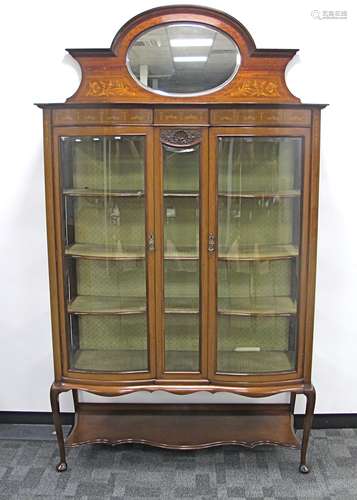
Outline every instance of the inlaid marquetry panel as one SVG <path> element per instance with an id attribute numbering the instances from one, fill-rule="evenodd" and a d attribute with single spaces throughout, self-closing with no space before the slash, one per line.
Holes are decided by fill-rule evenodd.
<path id="1" fill-rule="evenodd" d="M 53 111 L 53 122 L 55 126 L 72 125 L 85 125 L 93 124 L 104 125 L 147 124 L 151 124 L 152 122 L 153 113 L 151 109 L 138 109 L 134 108 L 130 109 L 125 108 L 121 109 L 110 108 L 104 109 L 94 109 L 89 108 L 85 109 L 58 109 Z"/>
<path id="2" fill-rule="evenodd" d="M 163 125 L 168 125 L 172 124 L 177 125 L 207 125 L 209 122 L 209 114 L 208 109 L 198 109 L 192 108 L 190 109 L 156 109 L 154 112 L 154 124 Z"/>
<path id="3" fill-rule="evenodd" d="M 311 111 L 303 109 L 234 109 L 212 109 L 210 115 L 210 123 L 213 125 L 240 125 L 244 126 L 251 125 L 284 126 L 310 126 L 311 120 Z"/>

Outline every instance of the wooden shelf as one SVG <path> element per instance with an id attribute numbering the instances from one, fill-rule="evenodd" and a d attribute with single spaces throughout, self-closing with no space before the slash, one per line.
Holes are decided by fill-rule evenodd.
<path id="1" fill-rule="evenodd" d="M 131 349 L 115 350 L 95 349 L 79 349 L 74 356 L 73 367 L 77 369 L 92 371 L 133 371 L 140 370 L 142 371 L 146 368 L 139 368 L 147 366 L 148 352 L 145 350 Z M 165 354 L 166 364 L 170 367 L 171 371 L 189 371 L 198 372 L 199 357 L 200 355 L 198 351 L 174 351 L 167 351 Z"/>
<path id="2" fill-rule="evenodd" d="M 188 198 L 197 198 L 199 197 L 199 193 L 198 192 L 182 191 L 164 191 L 163 196 L 166 197 Z"/>
<path id="3" fill-rule="evenodd" d="M 217 369 L 218 373 L 233 373 L 246 374 L 253 373 L 255 374 L 271 372 L 279 372 L 290 371 L 294 369 L 295 356 L 295 352 L 267 351 L 263 350 L 258 352 L 236 351 L 218 351 L 217 356 Z"/>
<path id="4" fill-rule="evenodd" d="M 151 405 L 96 403 L 79 403 L 75 424 L 66 440 L 66 445 L 72 447 L 82 444 L 101 443 L 111 445 L 126 443 L 138 443 L 165 448 L 186 450 L 225 445 L 239 445 L 250 448 L 261 445 L 278 445 L 294 448 L 300 448 L 293 426 L 293 417 L 289 411 L 289 405 L 276 404 L 272 405 L 262 404 L 258 405 L 242 404 L 229 405 L 225 404 L 216 405 L 180 404 Z"/>
<path id="5" fill-rule="evenodd" d="M 291 244 L 287 245 L 283 245 L 265 246 L 261 245 L 245 247 L 238 247 L 235 253 L 218 253 L 218 261 L 260 260 L 276 260 L 293 258 L 299 255 L 299 247 L 294 245 Z"/>
<path id="6" fill-rule="evenodd" d="M 141 314 L 146 312 L 145 298 L 125 298 L 109 296 L 92 296 L 78 295 L 72 302 L 68 304 L 68 313 L 73 314 L 91 314 L 95 315 L 106 314 L 122 315 Z"/>
<path id="7" fill-rule="evenodd" d="M 225 301 L 221 299 L 218 302 L 218 314 L 236 316 L 282 316 L 295 315 L 297 311 L 297 305 L 290 297 L 278 297 L 274 298 L 266 297 L 256 297 L 254 298 L 239 298 L 234 300 L 230 299 L 226 300 L 227 304 L 224 304 Z"/>
<path id="8" fill-rule="evenodd" d="M 226 198 L 262 198 L 266 199 L 279 198 L 284 198 L 299 197 L 301 194 L 300 190 L 285 190 L 287 191 L 271 192 L 273 193 L 259 191 L 243 192 L 232 193 L 218 192 L 218 196 Z"/>
<path id="9" fill-rule="evenodd" d="M 130 261 L 135 260 L 141 260 L 145 259 L 145 253 L 141 252 L 124 252 L 119 250 L 115 248 L 111 248 L 103 245 L 99 245 L 76 243 L 65 248 L 65 254 L 71 256 L 81 258 L 89 259 L 122 260 L 126 260 Z"/>
<path id="10" fill-rule="evenodd" d="M 199 309 L 185 308 L 176 307 L 174 308 L 165 308 L 165 314 L 199 314 Z"/>
<path id="11" fill-rule="evenodd" d="M 140 251 L 126 252 L 103 245 L 76 243 L 65 248 L 65 254 L 73 257 L 89 259 L 120 260 L 128 261 L 145 259 L 145 253 Z M 164 257 L 165 260 L 175 260 L 179 261 L 184 260 L 196 261 L 199 260 L 199 256 L 192 251 L 182 252 L 172 253 L 166 253 Z"/>
<path id="12" fill-rule="evenodd" d="M 294 366 L 295 352 L 268 351 L 252 352 L 247 352 L 219 351 L 217 355 L 218 369 L 218 373 L 235 373 L 239 374 L 260 373 L 276 372 L 281 371 L 291 371 Z M 145 371 L 147 366 L 148 352 L 145 350 L 117 350 L 81 349 L 74 355 L 73 366 L 74 369 L 93 371 Z M 167 351 L 165 354 L 165 362 L 169 369 L 168 371 L 189 371 L 196 372 L 199 359 L 199 351 L 178 351 Z"/>
<path id="13" fill-rule="evenodd" d="M 67 189 L 63 190 L 63 194 L 67 196 L 80 197 L 78 196 L 91 197 L 105 197 L 109 198 L 114 197 L 132 197 L 139 198 L 144 196 L 144 191 L 106 191 L 93 189 L 79 188 L 75 188 L 71 189 Z"/>

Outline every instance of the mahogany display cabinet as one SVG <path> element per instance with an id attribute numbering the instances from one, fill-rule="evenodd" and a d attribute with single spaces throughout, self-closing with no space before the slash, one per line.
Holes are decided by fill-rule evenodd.
<path id="1" fill-rule="evenodd" d="M 315 402 L 315 392 L 311 380 L 318 199 L 320 113 L 324 105 L 304 104 L 287 89 L 284 70 L 297 51 L 289 49 L 257 49 L 247 29 L 228 14 L 206 8 L 182 5 L 153 9 L 137 16 L 120 28 L 109 49 L 67 49 L 81 67 L 82 77 L 78 91 L 62 104 L 39 104 L 43 111 L 48 244 L 55 379 L 51 389 L 51 402 L 60 455 L 59 472 L 67 469 L 65 447 L 88 443 L 144 443 L 165 448 L 192 449 L 228 444 L 250 447 L 267 444 L 301 449 L 300 472 L 307 472 L 306 455 Z M 78 390 L 105 396 L 118 396 L 139 391 L 164 391 L 179 395 L 203 392 L 223 392 L 258 398 L 288 392 L 291 402 L 282 404 L 224 404 L 220 405 L 89 403 L 79 401 Z M 72 390 L 76 421 L 66 440 L 63 435 L 59 406 L 59 394 Z M 302 442 L 298 440 L 292 427 L 296 394 L 305 394 L 307 402 Z"/>

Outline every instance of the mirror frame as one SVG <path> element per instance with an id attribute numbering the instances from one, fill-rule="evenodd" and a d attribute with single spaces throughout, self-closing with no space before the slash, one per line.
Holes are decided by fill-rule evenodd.
<path id="1" fill-rule="evenodd" d="M 139 34 L 136 38 L 134 38 L 128 48 L 126 55 L 126 65 L 129 73 L 136 83 L 146 90 L 155 94 L 171 97 L 191 97 L 210 94 L 211 93 L 219 90 L 229 83 L 236 75 L 241 64 L 241 56 L 239 48 L 235 41 L 225 32 L 216 28 L 211 25 L 210 26 L 195 22 L 189 22 L 178 21 L 173 23 L 163 23 L 152 27 Z M 239 55 L 239 61 L 236 61 L 234 69 L 227 79 L 220 83 L 220 84 L 205 90 L 201 90 L 197 92 L 169 92 L 158 89 L 155 89 L 142 83 L 134 73 L 130 65 L 129 56 L 129 52 L 134 43 L 146 34 L 162 27 L 179 26 L 179 25 L 186 26 L 193 25 L 214 31 L 216 33 L 220 33 L 228 39 L 236 50 L 237 60 Z"/>

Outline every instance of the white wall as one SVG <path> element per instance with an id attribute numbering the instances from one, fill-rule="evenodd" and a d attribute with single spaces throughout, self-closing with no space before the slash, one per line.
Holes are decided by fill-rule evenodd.
<path id="1" fill-rule="evenodd" d="M 79 81 L 78 70 L 65 52 L 65 47 L 108 47 L 114 35 L 121 25 L 137 13 L 165 2 L 136 0 L 126 2 L 115 0 L 86 0 L 51 2 L 40 0 L 29 2 L 14 0 L 2 5 L 0 32 L 1 42 L 1 188 L 0 204 L 0 410 L 49 411 L 48 389 L 53 379 L 52 366 L 45 222 L 41 111 L 33 106 L 33 102 L 60 102 L 73 93 Z M 355 312 L 357 308 L 357 259 L 356 188 L 357 184 L 356 145 L 356 76 L 351 73 L 356 60 L 352 52 L 356 29 L 354 1 L 346 0 L 340 5 L 329 0 L 310 2 L 306 0 L 294 3 L 277 0 L 270 2 L 233 2 L 221 0 L 218 7 L 239 19 L 251 32 L 259 48 L 301 48 L 296 61 L 289 69 L 287 79 L 291 90 L 305 102 L 331 103 L 323 113 L 318 262 L 313 377 L 317 392 L 317 413 L 357 412 L 357 328 Z M 331 10 L 348 9 L 348 20 L 313 20 L 310 9 Z M 183 397 L 178 401 L 237 401 L 238 397 L 203 394 Z M 177 396 L 141 394 L 134 397 L 136 401 L 177 401 Z M 63 398 L 63 409 L 68 411 L 73 407 L 68 393 Z M 217 1 L 203 0 L 207 6 L 216 7 Z M 132 395 L 122 400 L 134 400 Z M 304 407 L 299 399 L 299 410 Z"/>

